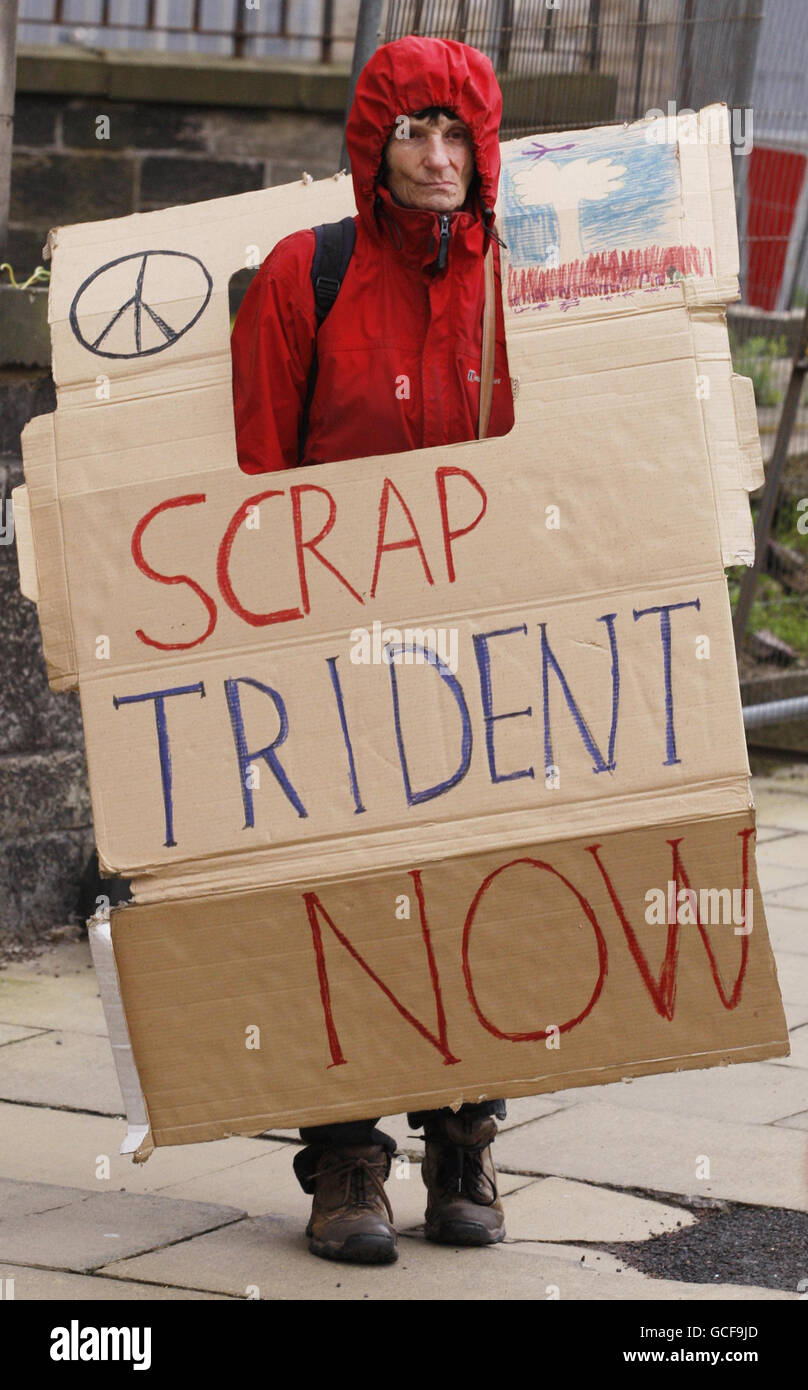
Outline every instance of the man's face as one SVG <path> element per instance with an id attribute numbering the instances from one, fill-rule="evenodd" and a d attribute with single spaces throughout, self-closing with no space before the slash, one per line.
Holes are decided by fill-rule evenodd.
<path id="1" fill-rule="evenodd" d="M 466 125 L 458 118 L 450 118 L 441 113 L 435 118 L 400 117 L 385 149 L 387 172 L 385 182 L 390 192 L 397 201 L 407 207 L 430 210 L 439 213 L 449 212 L 462 208 L 475 170 L 472 141 Z"/>

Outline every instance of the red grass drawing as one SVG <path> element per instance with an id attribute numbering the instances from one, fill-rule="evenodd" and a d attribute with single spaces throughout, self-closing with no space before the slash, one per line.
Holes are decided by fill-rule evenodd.
<path id="1" fill-rule="evenodd" d="M 712 274 L 713 265 L 710 247 L 700 250 L 695 245 L 663 247 L 654 246 L 628 251 L 615 251 L 591 254 L 584 260 L 578 260 L 553 268 L 532 267 L 520 269 L 510 266 L 508 273 L 508 303 L 511 308 L 536 307 L 555 300 L 574 300 L 587 297 L 608 296 L 632 291 L 662 288 L 683 276 Z"/>

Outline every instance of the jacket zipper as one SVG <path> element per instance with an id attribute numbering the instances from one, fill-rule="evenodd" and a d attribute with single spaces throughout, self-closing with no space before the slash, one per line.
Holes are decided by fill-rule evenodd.
<path id="1" fill-rule="evenodd" d="M 440 214 L 439 226 L 440 224 L 439 247 L 437 261 L 437 269 L 440 270 L 444 268 L 447 262 L 450 232 L 450 219 L 448 213 Z"/>

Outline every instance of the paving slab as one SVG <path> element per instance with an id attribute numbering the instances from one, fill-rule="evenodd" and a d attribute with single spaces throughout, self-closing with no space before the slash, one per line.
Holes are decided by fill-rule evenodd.
<path id="1" fill-rule="evenodd" d="M 111 1301 L 120 1302 L 174 1300 L 198 1300 L 229 1301 L 228 1296 L 214 1293 L 101 1277 L 0 1263 L 0 1280 L 13 1280 L 13 1296 L 16 1301 Z"/>
<path id="2" fill-rule="evenodd" d="M 789 828 L 761 823 L 760 814 L 758 809 L 756 825 L 756 835 L 755 840 L 756 850 L 762 845 L 778 840 L 787 838 L 801 832 Z"/>
<path id="3" fill-rule="evenodd" d="M 577 1102 L 581 1097 L 581 1088 L 546 1093 L 533 1097 L 526 1097 L 507 1100 L 507 1119 L 497 1122 L 500 1133 L 542 1117 Z"/>
<path id="4" fill-rule="evenodd" d="M 539 1245 L 508 1243 L 480 1250 L 435 1246 L 414 1235 L 400 1238 L 398 1263 L 390 1266 L 364 1267 L 323 1261 L 309 1255 L 299 1225 L 284 1217 L 267 1216 L 248 1220 L 153 1253 L 111 1263 L 102 1272 L 140 1281 L 154 1280 L 173 1285 L 183 1284 L 244 1297 L 255 1288 L 263 1300 L 464 1300 L 542 1300 L 559 1296 L 567 1299 L 642 1300 L 731 1297 L 748 1298 L 750 1290 L 726 1286 L 699 1286 L 649 1279 L 632 1271 L 599 1273 L 596 1267 L 581 1265 L 581 1251 L 573 1258 L 561 1258 Z M 755 1291 L 758 1297 L 770 1296 L 769 1291 Z"/>
<path id="5" fill-rule="evenodd" d="M 5 1046 L 31 1037 L 40 1036 L 43 1030 L 35 1029 L 23 1026 L 0 1023 L 0 1046 Z"/>
<path id="6" fill-rule="evenodd" d="M 793 886 L 785 886 L 767 895 L 767 903 L 791 908 L 802 914 L 808 914 L 808 882 Z M 781 872 L 793 872 L 784 870 Z"/>
<path id="7" fill-rule="evenodd" d="M 39 974 L 14 966 L 0 972 L 0 1022 L 49 1029 L 59 1029 L 105 1036 L 107 1031 L 94 970 L 62 976 Z"/>
<path id="8" fill-rule="evenodd" d="M 783 1001 L 804 1007 L 808 998 L 808 956 L 789 952 L 780 952 L 776 960 L 777 973 Z"/>
<path id="9" fill-rule="evenodd" d="M 69 1204 L 76 1201 L 76 1189 L 49 1184 L 15 1181 L 0 1177 L 0 1222 L 10 1218 L 15 1218 Z"/>
<path id="10" fill-rule="evenodd" d="M 698 1284 L 662 1279 L 646 1275 L 611 1254 L 570 1245 L 540 1244 L 533 1242 L 519 1242 L 509 1247 L 533 1259 L 545 1250 L 563 1264 L 573 1265 L 576 1271 L 593 1272 L 598 1276 L 594 1295 L 587 1295 L 601 1300 L 600 1288 L 608 1282 L 611 1287 L 614 1276 L 623 1276 L 620 1280 L 622 1296 L 625 1300 L 694 1301 L 798 1301 L 800 1294 L 787 1290 L 777 1290 L 755 1286 L 713 1283 Z M 559 1284 L 559 1298 L 569 1298 L 569 1284 Z"/>
<path id="11" fill-rule="evenodd" d="M 682 1116 L 702 1116 L 734 1122 L 741 1118 L 748 1124 L 765 1124 L 801 1109 L 808 1096 L 808 1077 L 795 1068 L 775 1068 L 770 1062 L 760 1062 L 650 1075 L 588 1088 L 585 1101 L 618 1105 Z"/>
<path id="12" fill-rule="evenodd" d="M 808 1109 L 796 1114 L 775 1122 L 777 1126 L 787 1128 L 808 1131 Z"/>
<path id="13" fill-rule="evenodd" d="M 808 997 L 800 1002 L 794 1002 L 783 999 L 783 1006 L 787 1024 L 789 1030 L 794 1030 L 808 1023 Z"/>
<path id="14" fill-rule="evenodd" d="M 797 833 L 779 837 L 765 842 L 758 847 L 756 857 L 758 865 L 776 865 L 805 871 L 808 866 L 808 833 Z"/>
<path id="15" fill-rule="evenodd" d="M 25 1101 L 52 1106 L 122 1116 L 125 1109 L 115 1069 L 111 1048 L 107 1038 L 90 1034 L 52 1031 L 21 1041 L 3 1057 L 0 1069 L 0 1100 Z"/>
<path id="16" fill-rule="evenodd" d="M 792 1030 L 789 1035 L 791 1047 L 791 1053 L 788 1057 L 773 1059 L 771 1065 L 800 1069 L 804 1070 L 803 1083 L 805 1100 L 808 1104 L 808 1024 Z"/>
<path id="17" fill-rule="evenodd" d="M 508 1235 L 510 1239 L 540 1242 L 578 1241 L 599 1242 L 637 1241 L 694 1224 L 696 1219 L 686 1210 L 650 1200 L 560 1178 L 549 1178 L 538 1180 L 506 1196 L 504 1202 Z"/>
<path id="18" fill-rule="evenodd" d="M 295 1147 L 284 1145 L 263 1156 L 232 1167 L 159 1188 L 161 1195 L 237 1205 L 252 1215 L 288 1216 L 304 1227 L 311 1211 L 311 1198 L 304 1194 L 294 1175 L 292 1164 Z M 386 1188 L 398 1229 L 403 1230 L 423 1225 L 426 1190 L 421 1177 L 421 1165 L 403 1155 L 394 1159 Z M 514 1191 L 531 1180 L 520 1175 L 502 1175 L 501 1189 L 503 1193 Z"/>
<path id="19" fill-rule="evenodd" d="M 497 1165 L 515 1171 L 560 1176 L 655 1192 L 721 1198 L 754 1204 L 808 1211 L 808 1143 L 802 1133 L 776 1125 L 731 1124 L 705 1117 L 674 1115 L 620 1105 L 585 1102 L 519 1128 L 497 1138 Z M 707 1171 L 703 1158 L 709 1159 L 709 1178 L 697 1178 L 697 1171 Z"/>
<path id="20" fill-rule="evenodd" d="M 157 1148 L 145 1164 L 134 1164 L 130 1156 L 121 1156 L 118 1149 L 126 1131 L 122 1120 L 25 1105 L 0 1103 L 0 1133 L 3 1137 L 0 1153 L 0 1176 L 79 1187 L 94 1192 L 123 1188 L 131 1192 L 154 1192 L 171 1183 L 180 1182 L 255 1158 L 278 1146 L 263 1140 L 237 1137 L 205 1143 Z M 109 1179 L 103 1177 L 107 1165 L 98 1160 L 108 1159 Z"/>
<path id="21" fill-rule="evenodd" d="M 765 825 L 776 826 L 781 829 L 795 830 L 804 832 L 808 831 L 808 797 L 804 791 L 786 792 L 769 787 L 763 787 L 753 781 L 753 792 L 758 820 Z"/>
<path id="22" fill-rule="evenodd" d="M 771 897 L 775 902 L 783 891 L 808 884 L 808 867 L 787 867 L 764 860 L 758 863 L 758 876 L 762 892 L 767 903 Z"/>
<path id="23" fill-rule="evenodd" d="M 242 1218 L 243 1212 L 236 1208 L 170 1199 L 153 1195 L 111 1192 L 97 1195 L 75 1188 L 73 1202 L 22 1216 L 16 1215 L 0 1221 L 0 1260 L 84 1272 L 108 1263 L 112 1253 L 125 1257 L 190 1237 Z"/>
<path id="24" fill-rule="evenodd" d="M 808 954 L 808 914 L 792 908 L 766 904 L 766 922 L 776 961 L 781 953 Z"/>

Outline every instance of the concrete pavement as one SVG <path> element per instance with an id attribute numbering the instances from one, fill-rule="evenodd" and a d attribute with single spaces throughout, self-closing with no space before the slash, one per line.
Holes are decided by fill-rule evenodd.
<path id="1" fill-rule="evenodd" d="M 302 1234 L 310 1204 L 294 1180 L 290 1162 L 296 1137 L 289 1131 L 156 1151 L 142 1167 L 119 1155 L 122 1106 L 87 944 L 66 940 L 33 961 L 9 965 L 0 972 L 0 1278 L 15 1299 L 595 1299 L 599 1300 L 796 1299 L 808 1296 L 808 780 L 756 781 L 759 870 L 792 1040 L 792 1056 L 778 1061 L 657 1076 L 512 1101 L 495 1148 L 506 1209 L 508 1241 L 490 1250 L 458 1251 L 430 1246 L 422 1237 L 424 1194 L 418 1159 L 422 1147 L 399 1115 L 381 1123 L 400 1144 L 388 1187 L 401 1237 L 397 1265 L 366 1269 L 313 1259 Z M 696 1177 L 696 1157 L 709 1156 L 709 1176 Z"/>

